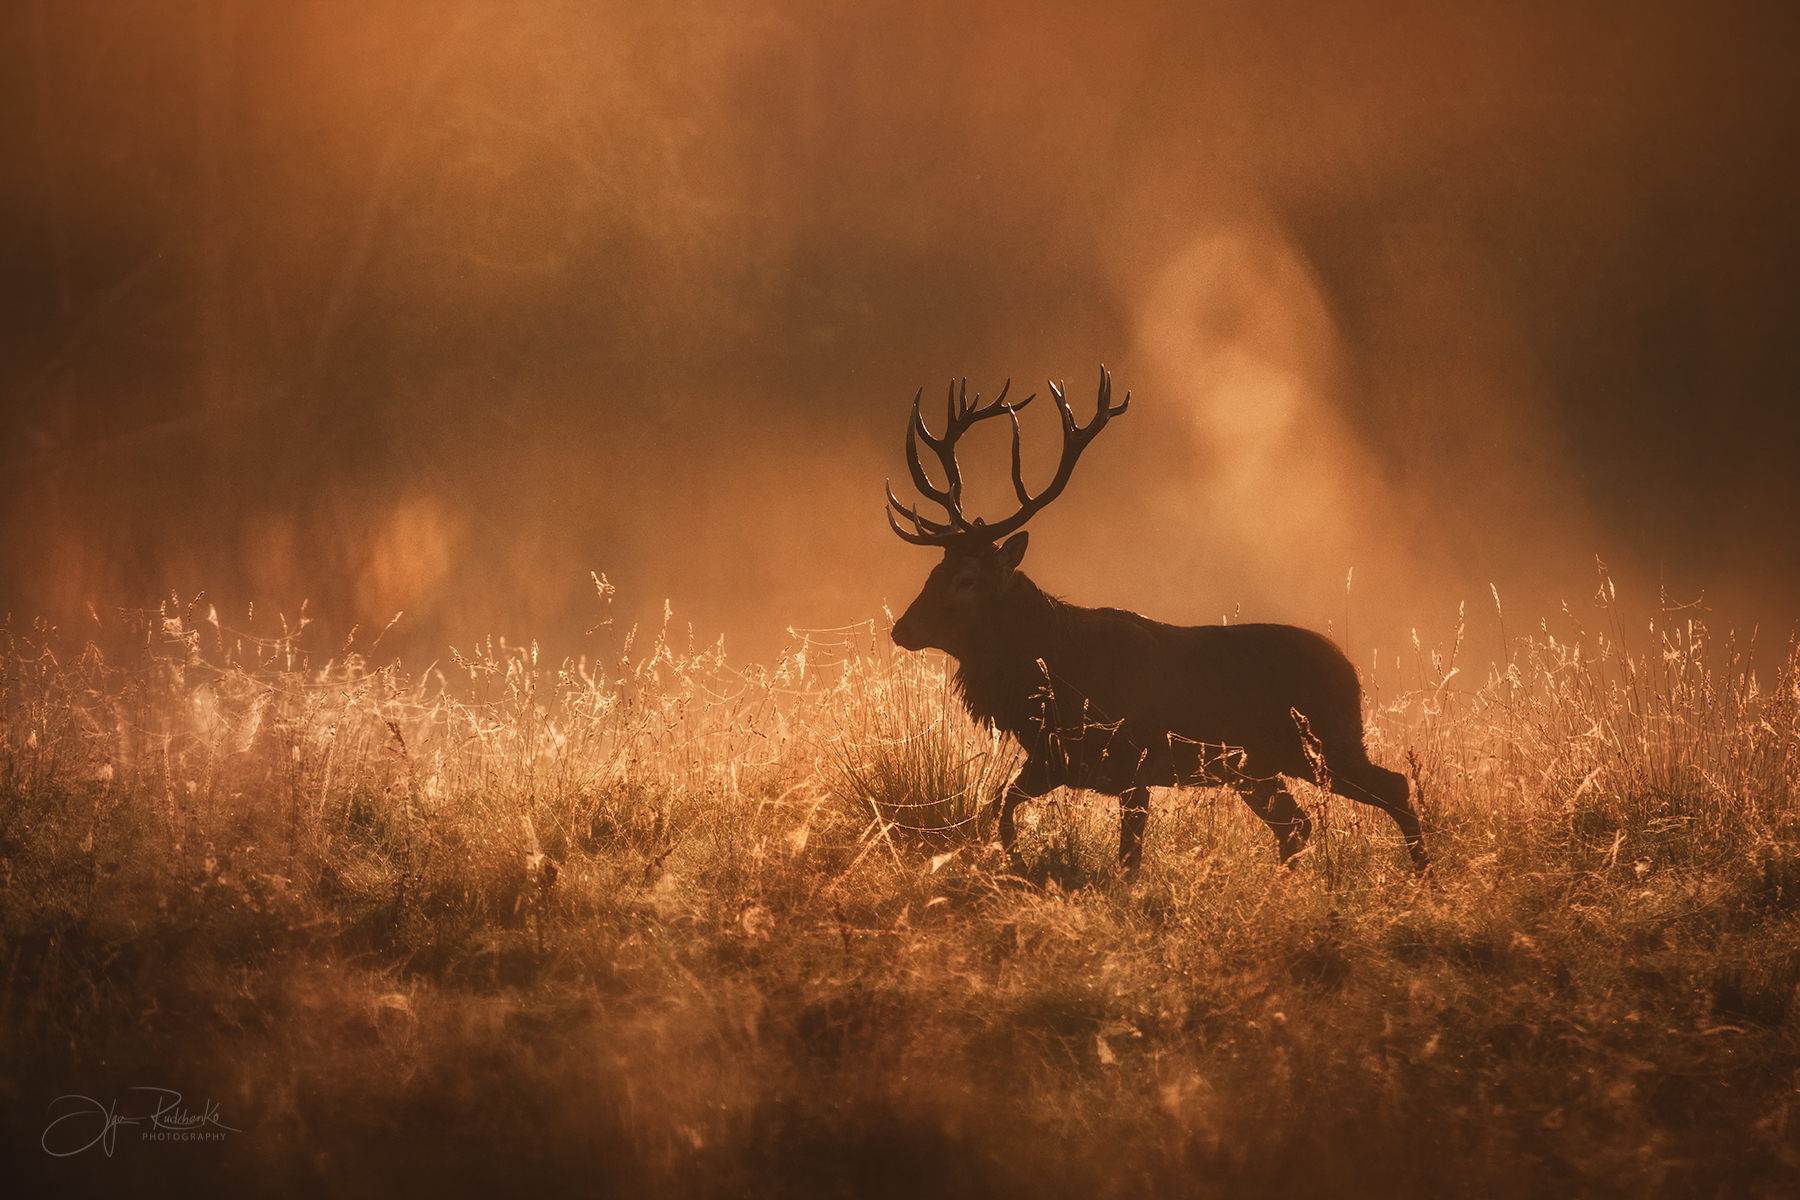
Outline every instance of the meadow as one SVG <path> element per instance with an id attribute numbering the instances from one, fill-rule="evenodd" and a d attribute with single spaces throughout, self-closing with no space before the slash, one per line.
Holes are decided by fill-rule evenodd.
<path id="1" fill-rule="evenodd" d="M 1459 663 L 1457 647 L 1414 650 L 1408 689 L 1367 696 L 1371 756 L 1415 780 L 1435 866 L 1416 878 L 1388 818 L 1298 784 L 1318 832 L 1290 871 L 1277 867 L 1273 840 L 1230 791 L 1155 792 L 1142 875 L 1120 875 L 1115 803 L 1066 792 L 1025 808 L 1022 875 L 991 845 L 983 810 L 1017 763 L 1017 748 L 966 721 L 939 657 L 895 652 L 884 623 L 806 634 L 773 666 L 738 666 L 676 625 L 619 637 L 606 661 L 541 662 L 536 646 L 489 642 L 412 673 L 371 645 L 321 646 L 300 617 L 217 613 L 203 597 L 141 612 L 98 612 L 84 629 L 13 623 L 0 636 L 0 1109 L 15 1194 L 786 1196 L 1789 1196 L 1800 1186 L 1800 649 L 1715 640 L 1691 610 L 1629 621 L 1604 581 L 1587 629 L 1514 638 L 1492 669 Z"/>

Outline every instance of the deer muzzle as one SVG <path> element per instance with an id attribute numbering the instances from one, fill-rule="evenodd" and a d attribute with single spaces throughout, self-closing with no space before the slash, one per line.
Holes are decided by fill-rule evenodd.
<path id="1" fill-rule="evenodd" d="M 892 628 L 891 635 L 895 644 L 906 650 L 915 651 L 925 648 L 927 644 L 924 634 L 918 623 L 909 614 L 901 617 Z"/>

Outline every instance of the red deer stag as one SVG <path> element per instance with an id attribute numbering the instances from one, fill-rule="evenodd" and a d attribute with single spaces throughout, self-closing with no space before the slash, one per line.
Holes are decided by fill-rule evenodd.
<path id="1" fill-rule="evenodd" d="M 1111 407 L 1111 381 L 1103 366 L 1096 415 L 1086 427 L 1077 424 L 1061 386 L 1049 384 L 1063 424 L 1063 450 L 1055 477 L 1034 497 L 1021 477 L 1018 412 L 1034 397 L 1006 404 L 1006 391 L 985 407 L 951 385 L 945 431 L 935 438 L 926 427 L 915 396 L 906 441 L 907 460 L 918 490 L 948 514 L 943 522 L 924 517 L 887 491 L 889 525 L 906 542 L 945 550 L 919 595 L 893 627 L 892 640 L 907 650 L 938 647 L 959 661 L 955 682 L 972 717 L 1013 735 L 1026 752 L 1025 764 L 996 805 L 1001 845 L 1017 863 L 1014 808 L 1064 785 L 1119 796 L 1121 809 L 1120 860 L 1129 874 L 1140 865 L 1150 786 L 1230 785 L 1274 832 L 1283 864 L 1300 851 L 1312 829 L 1281 777 L 1301 778 L 1387 812 L 1396 821 L 1418 871 L 1428 862 L 1405 776 L 1371 763 L 1364 746 L 1360 685 L 1354 666 L 1332 642 L 1311 630 L 1279 624 L 1180 627 L 1114 608 L 1084 608 L 1051 597 L 1018 570 L 1028 542 L 1022 526 L 1063 491 L 1083 450 L 1130 401 Z M 1021 508 L 993 524 L 965 517 L 955 444 L 975 423 L 1004 413 L 1012 421 L 1012 480 Z M 920 439 L 937 454 L 946 481 L 935 487 L 920 462 Z"/>

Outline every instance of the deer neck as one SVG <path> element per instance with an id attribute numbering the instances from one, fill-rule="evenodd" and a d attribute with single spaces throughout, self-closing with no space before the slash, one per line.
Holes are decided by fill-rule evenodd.
<path id="1" fill-rule="evenodd" d="M 1020 572 L 1016 578 L 1016 585 L 968 656 L 961 659 L 955 681 L 972 716 L 981 723 L 990 724 L 1022 737 L 1036 709 L 1030 700 L 1042 687 L 1045 668 L 1040 663 L 1053 664 L 1058 650 L 1061 602 L 1045 593 Z"/>

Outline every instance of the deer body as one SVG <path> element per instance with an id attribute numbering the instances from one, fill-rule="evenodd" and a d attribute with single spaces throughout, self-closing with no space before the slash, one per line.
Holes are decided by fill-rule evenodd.
<path id="1" fill-rule="evenodd" d="M 1176 627 L 1119 609 L 1079 607 L 1046 594 L 1018 569 L 1028 541 L 1023 531 L 994 544 L 1059 493 L 1085 443 L 1126 406 L 1108 408 L 1109 382 L 1103 374 L 1098 416 L 1085 430 L 1076 426 L 1060 390 L 1052 385 L 1065 425 L 1065 453 L 1055 482 L 1033 499 L 1019 478 L 1017 422 L 1014 417 L 1014 482 L 1024 507 L 1014 517 L 991 526 L 962 518 L 953 443 L 974 421 L 1024 405 L 958 406 L 953 392 L 946 436 L 933 440 L 914 409 L 913 424 L 943 459 L 950 486 L 941 491 L 929 484 L 909 430 L 908 458 L 920 490 L 947 508 L 950 523 L 928 521 L 889 498 L 916 530 L 894 529 L 910 542 L 944 546 L 944 557 L 892 632 L 903 649 L 940 648 L 958 660 L 957 684 L 971 715 L 1012 735 L 1026 752 L 1026 762 L 998 804 L 998 832 L 1005 850 L 1016 855 L 1013 809 L 1062 785 L 1121 797 L 1121 862 L 1134 873 L 1140 862 L 1150 786 L 1231 785 L 1275 833 L 1284 863 L 1303 847 L 1311 825 L 1286 788 L 1282 777 L 1303 778 L 1388 812 L 1398 825 L 1419 870 L 1427 861 L 1405 777 L 1371 763 L 1364 747 L 1360 685 L 1353 666 L 1333 642 L 1290 624 Z"/>

